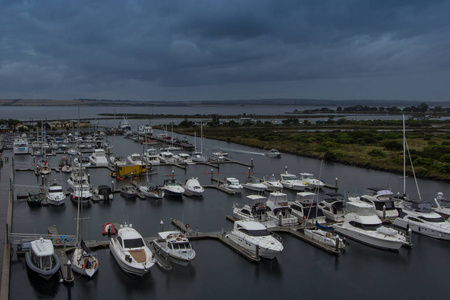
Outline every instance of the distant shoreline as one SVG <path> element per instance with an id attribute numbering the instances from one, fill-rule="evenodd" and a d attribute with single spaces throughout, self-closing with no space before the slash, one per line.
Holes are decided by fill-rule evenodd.
<path id="1" fill-rule="evenodd" d="M 61 100 L 43 99 L 0 99 L 0 106 L 91 106 L 102 106 L 106 107 L 119 106 L 163 106 L 168 107 L 172 106 L 201 107 L 212 107 L 235 106 L 241 107 L 282 106 L 308 106 L 315 107 L 319 106 L 328 107 L 349 106 L 354 105 L 381 106 L 401 106 L 416 105 L 424 101 L 396 100 L 333 100 L 311 99 L 258 99 L 228 100 L 220 100 L 214 101 L 210 100 L 194 101 L 148 101 L 126 100 L 108 100 L 86 99 Z M 436 101 L 425 101 L 430 105 L 450 106 L 450 102 Z"/>

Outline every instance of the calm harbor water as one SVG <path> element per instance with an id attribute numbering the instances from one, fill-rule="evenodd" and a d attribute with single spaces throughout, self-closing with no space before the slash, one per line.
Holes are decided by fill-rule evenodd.
<path id="1" fill-rule="evenodd" d="M 13 253 L 11 258 L 10 299 L 180 299 L 266 299 L 274 297 L 325 299 L 377 299 L 383 298 L 415 299 L 426 298 L 437 299 L 449 294 L 450 288 L 445 282 L 450 274 L 448 270 L 450 243 L 413 234 L 413 249 L 402 249 L 397 253 L 377 250 L 350 240 L 345 253 L 337 258 L 289 235 L 283 235 L 285 250 L 274 260 L 253 264 L 217 241 L 205 240 L 191 242 L 197 253 L 197 259 L 187 268 L 175 266 L 168 272 L 155 265 L 148 276 L 137 279 L 131 278 L 121 271 L 108 249 L 97 251 L 100 262 L 99 272 L 92 279 L 76 278 L 73 286 L 69 287 L 56 280 L 46 282 L 27 271 L 25 259 Z M 108 240 L 100 234 L 104 222 L 130 222 L 144 236 L 156 236 L 162 219 L 168 230 L 170 218 L 176 218 L 190 224 L 190 228 L 205 232 L 212 231 L 231 230 L 232 224 L 224 218 L 232 212 L 233 203 L 245 203 L 245 198 L 250 192 L 244 190 L 242 195 L 228 195 L 213 189 L 207 189 L 202 198 L 192 198 L 153 200 L 127 200 L 117 194 L 111 203 L 91 203 L 85 210 L 84 228 L 83 235 L 85 239 Z M 236 160 L 249 163 L 253 158 L 254 166 L 251 175 L 261 177 L 267 174 L 281 174 L 286 167 L 292 173 L 311 172 L 330 184 L 338 178 L 339 192 L 345 195 L 360 195 L 368 187 L 374 186 L 389 187 L 392 191 L 403 193 L 403 181 L 399 174 L 364 169 L 284 154 L 280 160 L 264 157 L 261 150 L 219 141 L 204 139 L 204 151 L 207 155 L 217 148 L 226 151 Z M 61 234 L 76 234 L 76 206 L 67 197 L 65 206 L 30 208 L 25 200 L 15 200 L 13 211 L 13 233 L 46 233 L 48 225 L 56 225 Z M 210 184 L 211 168 L 207 166 L 193 165 L 184 170 L 170 167 L 154 167 L 156 174 L 149 176 L 148 181 L 159 184 L 174 171 L 177 179 L 183 182 L 192 176 L 197 177 L 202 184 Z M 449 197 L 450 189 L 449 184 L 427 180 L 418 180 L 422 198 L 430 200 L 440 191 Z M 114 144 L 113 150 L 116 154 L 124 156 L 145 150 L 142 146 L 120 136 L 108 137 Z M 22 194 L 31 187 L 39 185 L 40 179 L 31 172 L 16 172 L 15 194 Z M 227 164 L 213 171 L 218 178 L 233 176 L 244 182 L 250 171 L 244 166 Z M 118 188 L 129 183 L 125 181 L 115 181 L 106 169 L 90 169 L 89 173 L 94 186 L 114 183 Z M 15 156 L 16 167 L 29 166 L 33 160 L 30 156 Z M 407 193 L 413 197 L 417 195 L 413 178 L 407 178 Z M 68 174 L 52 172 L 50 178 L 60 179 L 65 187 Z M 55 166 L 61 156 L 49 157 L 50 165 Z M 76 108 L 73 117 L 78 117 Z M 287 191 L 290 198 L 295 195 Z M 12 156 L 7 150 L 4 155 Z"/>

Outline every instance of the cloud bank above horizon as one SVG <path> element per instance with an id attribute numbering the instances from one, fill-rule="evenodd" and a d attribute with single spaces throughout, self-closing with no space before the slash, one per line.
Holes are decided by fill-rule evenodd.
<path id="1" fill-rule="evenodd" d="M 448 34 L 450 23 L 447 13 L 450 8 L 449 1 L 364 1 L 352 0 L 336 1 L 328 0 L 320 1 L 208 0 L 176 1 L 72 1 L 52 0 L 32 1 L 4 0 L 0 2 L 0 99 L 12 98 L 71 99 L 75 98 L 122 99 L 161 101 L 288 98 L 424 100 L 445 101 L 450 99 L 450 88 L 447 82 L 450 62 Z"/>

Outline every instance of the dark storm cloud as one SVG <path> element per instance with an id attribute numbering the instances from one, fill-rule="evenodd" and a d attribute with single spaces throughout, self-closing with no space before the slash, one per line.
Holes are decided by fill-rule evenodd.
<path id="1" fill-rule="evenodd" d="M 175 100 L 174 91 L 189 91 L 188 100 L 208 95 L 211 99 L 240 98 L 250 95 L 255 98 L 265 98 L 267 93 L 258 93 L 258 85 L 271 86 L 275 96 L 297 98 L 306 97 L 350 98 L 357 94 L 368 98 L 383 97 L 383 93 L 365 94 L 352 84 L 339 82 L 354 79 L 384 89 L 383 81 L 392 75 L 400 82 L 397 90 L 392 86 L 386 90 L 384 97 L 409 98 L 401 90 L 411 82 L 442 75 L 449 67 L 447 34 L 449 27 L 447 13 L 450 5 L 445 1 L 250 1 L 186 1 L 47 1 L 0 1 L 0 98 L 48 97 L 53 98 L 109 98 L 148 99 L 158 97 Z M 403 73 L 411 77 L 411 73 L 418 73 L 415 79 L 401 79 Z M 293 84 L 290 89 L 280 89 L 280 82 Z M 448 96 L 448 90 L 442 86 L 438 96 Z M 423 91 L 423 95 L 435 96 L 432 91 Z M 312 82 L 317 94 L 306 85 Z M 330 89 L 329 95 L 323 93 L 326 88 Z M 327 84 L 320 88 L 321 81 Z"/>

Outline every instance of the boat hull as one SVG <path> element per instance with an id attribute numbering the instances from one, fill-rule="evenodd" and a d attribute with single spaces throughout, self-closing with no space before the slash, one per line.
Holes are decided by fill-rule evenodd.
<path id="1" fill-rule="evenodd" d="M 427 228 L 414 223 L 405 221 L 403 218 L 398 218 L 394 220 L 393 225 L 394 225 L 403 229 L 407 229 L 410 228 L 413 232 L 424 235 L 430 237 L 438 239 L 446 240 L 450 240 L 450 232 L 443 232 L 436 229 Z"/>
<path id="2" fill-rule="evenodd" d="M 359 242 L 379 249 L 386 250 L 398 251 L 405 243 L 405 241 L 397 240 L 393 240 L 383 239 L 368 235 L 363 233 L 363 232 L 352 230 L 346 227 L 343 227 L 342 224 L 335 224 L 334 227 L 335 231 L 340 234 L 347 237 Z"/>
<path id="3" fill-rule="evenodd" d="M 252 254 L 256 256 L 256 250 L 257 246 L 259 247 L 258 252 L 259 256 L 266 259 L 274 259 L 278 254 L 282 252 L 283 248 L 281 245 L 281 247 L 271 248 L 262 247 L 250 241 L 244 237 L 239 236 L 231 232 L 232 233 L 226 235 L 226 237 L 243 248 L 245 249 Z"/>
<path id="4" fill-rule="evenodd" d="M 28 267 L 34 272 L 38 274 L 38 275 L 46 280 L 50 280 L 51 277 L 58 271 L 60 267 L 60 263 L 59 259 L 55 253 L 52 255 L 55 262 L 55 266 L 52 269 L 48 270 L 44 270 L 39 268 L 33 264 L 30 253 L 25 253 L 26 258 L 26 262 Z"/>
<path id="5" fill-rule="evenodd" d="M 119 253 L 120 250 L 116 247 L 114 242 L 111 238 L 110 245 L 110 251 L 120 268 L 125 272 L 131 275 L 138 276 L 143 276 L 149 273 L 151 267 L 155 263 L 147 264 L 146 266 L 142 264 L 137 265 L 133 265 L 129 263 L 128 264 L 125 260 Z"/>

